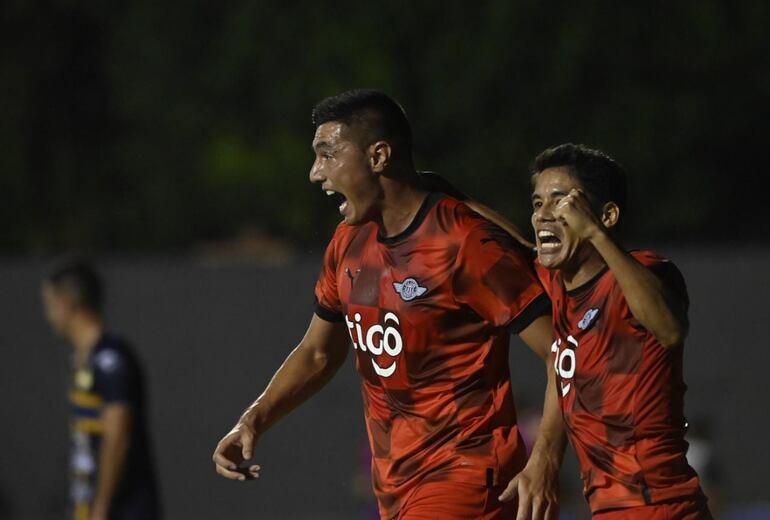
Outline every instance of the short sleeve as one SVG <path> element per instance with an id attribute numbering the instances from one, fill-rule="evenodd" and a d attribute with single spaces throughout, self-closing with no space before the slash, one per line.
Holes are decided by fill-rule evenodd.
<path id="1" fill-rule="evenodd" d="M 106 403 L 117 402 L 133 403 L 136 399 L 138 394 L 138 379 L 137 368 L 127 354 L 119 349 L 107 347 L 97 352 L 94 358 L 94 378 L 95 388 Z"/>
<path id="2" fill-rule="evenodd" d="M 333 239 L 329 244 L 324 255 L 323 263 L 321 271 L 315 287 L 315 314 L 320 318 L 326 321 L 335 322 L 341 322 L 343 318 L 341 309 L 341 305 L 337 288 L 337 272 L 336 241 Z"/>
<path id="3" fill-rule="evenodd" d="M 460 248 L 455 266 L 453 285 L 456 300 L 467 305 L 483 318 L 496 326 L 510 326 L 513 333 L 519 333 L 537 318 L 550 313 L 550 302 L 538 280 L 527 252 L 521 247 L 504 231 L 491 223 L 484 223 L 476 227 L 467 235 Z"/>

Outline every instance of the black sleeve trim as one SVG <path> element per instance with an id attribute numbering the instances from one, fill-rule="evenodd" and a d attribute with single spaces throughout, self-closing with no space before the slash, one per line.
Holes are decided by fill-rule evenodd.
<path id="1" fill-rule="evenodd" d="M 336 312 L 329 309 L 323 306 L 316 300 L 315 305 L 315 314 L 320 318 L 328 322 L 338 323 L 343 321 L 343 316 L 341 312 Z"/>
<path id="2" fill-rule="evenodd" d="M 512 334 L 518 334 L 529 326 L 533 321 L 542 316 L 551 314 L 551 302 L 546 293 L 543 292 L 530 303 L 510 324 L 510 330 Z"/>

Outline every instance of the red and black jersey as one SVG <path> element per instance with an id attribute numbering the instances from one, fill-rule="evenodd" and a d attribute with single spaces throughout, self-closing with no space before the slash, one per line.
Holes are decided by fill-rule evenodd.
<path id="1" fill-rule="evenodd" d="M 524 466 L 526 455 L 517 427 L 508 366 L 509 331 L 520 331 L 550 309 L 527 253 L 508 234 L 455 199 L 434 193 L 428 195 L 411 225 L 400 236 L 381 238 L 374 222 L 355 227 L 341 223 L 326 251 L 323 268 L 315 290 L 318 316 L 329 321 L 341 320 L 347 325 L 360 374 L 367 427 L 373 455 L 373 483 L 383 518 L 393 518 L 421 481 L 459 480 L 484 486 L 506 481 Z"/>
<path id="2" fill-rule="evenodd" d="M 681 497 L 702 496 L 698 477 L 686 460 L 687 443 L 684 439 L 686 423 L 683 413 L 685 386 L 682 373 L 683 351 L 682 346 L 666 348 L 635 319 L 612 272 L 606 268 L 585 284 L 567 292 L 559 270 L 550 271 L 537 264 L 537 271 L 552 301 L 555 340 L 552 349 L 557 376 L 559 395 L 569 437 L 580 463 L 585 495 L 593 512 L 650 504 Z M 653 271 L 684 301 L 688 301 L 684 280 L 674 264 L 650 251 L 631 252 L 635 259 Z"/>

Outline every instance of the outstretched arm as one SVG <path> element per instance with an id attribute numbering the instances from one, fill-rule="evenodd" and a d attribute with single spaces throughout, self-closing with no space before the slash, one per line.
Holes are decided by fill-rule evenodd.
<path id="1" fill-rule="evenodd" d="M 320 390 L 335 374 L 346 358 L 349 347 L 349 339 L 347 331 L 343 324 L 326 321 L 314 315 L 305 336 L 277 371 L 264 391 L 242 415 L 233 429 L 219 442 L 212 457 L 218 474 L 230 479 L 241 480 L 259 477 L 259 466 L 250 466 L 247 471 L 239 471 L 239 464 L 252 458 L 254 445 L 259 437 L 280 419 Z"/>
<path id="2" fill-rule="evenodd" d="M 531 250 L 535 247 L 533 243 L 525 237 L 525 235 L 511 222 L 495 210 L 477 201 L 470 199 L 465 201 L 466 205 L 485 218 L 502 228 L 521 244 Z"/>
<path id="3" fill-rule="evenodd" d="M 469 207 L 477 213 L 502 228 L 524 246 L 530 249 L 534 249 L 534 244 L 512 223 L 498 212 L 487 206 L 469 197 L 445 178 L 437 173 L 428 171 L 418 172 L 422 188 L 431 191 L 443 193 L 462 201 Z"/>
<path id="4" fill-rule="evenodd" d="M 519 498 L 517 520 L 529 518 L 530 511 L 533 519 L 558 519 L 559 505 L 559 470 L 562 462 L 566 441 L 565 429 L 558 400 L 554 367 L 550 359 L 550 346 L 552 342 L 552 324 L 549 316 L 542 316 L 534 321 L 519 334 L 522 339 L 545 362 L 547 374 L 547 384 L 544 400 L 543 412 L 536 440 L 526 467 L 509 484 L 500 497 L 501 502 Z"/>
<path id="5" fill-rule="evenodd" d="M 591 210 L 590 204 L 585 195 L 576 189 L 560 200 L 553 213 L 563 224 L 571 227 L 582 238 L 591 242 L 607 264 L 622 290 L 626 301 L 634 317 L 665 346 L 670 347 L 681 344 L 686 337 L 688 326 L 686 303 L 674 294 L 653 271 L 640 263 L 617 244 Z"/>

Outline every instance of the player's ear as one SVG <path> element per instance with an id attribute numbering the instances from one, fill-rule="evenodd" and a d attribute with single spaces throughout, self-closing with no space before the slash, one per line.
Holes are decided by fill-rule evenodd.
<path id="1" fill-rule="evenodd" d="M 392 151 L 390 144 L 385 141 L 378 141 L 369 146 L 368 150 L 369 154 L 369 162 L 371 170 L 376 173 L 382 173 L 389 164 L 390 162 Z"/>
<path id="2" fill-rule="evenodd" d="M 607 228 L 612 228 L 617 225 L 620 217 L 620 209 L 618 205 L 614 202 L 611 201 L 604 204 L 601 214 L 601 218 L 603 225 Z"/>

